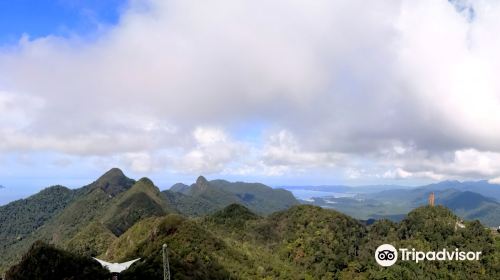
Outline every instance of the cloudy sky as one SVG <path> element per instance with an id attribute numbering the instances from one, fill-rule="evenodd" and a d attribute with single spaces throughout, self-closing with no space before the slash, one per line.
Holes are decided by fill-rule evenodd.
<path id="1" fill-rule="evenodd" d="M 81 0 L 0 1 L 0 184 L 13 188 L 43 187 L 57 183 L 75 187 L 90 181 L 109 168 L 118 166 L 134 177 L 151 176 L 162 188 L 178 181 L 190 183 L 201 173 L 211 178 L 265 182 L 272 185 L 331 184 L 418 184 L 447 179 L 470 180 L 485 179 L 500 183 L 500 77 L 500 1 L 392 0 L 375 1 L 353 0 L 265 0 L 216 0 L 210 1 L 176 0 L 85 1 Z"/>

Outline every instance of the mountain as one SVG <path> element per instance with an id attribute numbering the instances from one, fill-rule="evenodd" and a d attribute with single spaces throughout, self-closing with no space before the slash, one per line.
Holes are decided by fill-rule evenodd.
<path id="1" fill-rule="evenodd" d="M 119 195 L 114 199 L 108 201 L 99 211 L 92 214 L 92 218 L 72 227 L 75 231 L 75 233 L 68 234 L 63 243 L 64 247 L 74 252 L 87 256 L 97 256 L 104 253 L 111 244 L 137 222 L 149 217 L 162 216 L 168 213 L 176 213 L 177 211 L 165 201 L 164 201 L 158 188 L 154 185 L 152 181 L 146 178 L 142 178 L 134 184 L 131 188 Z"/>
<path id="2" fill-rule="evenodd" d="M 488 226 L 496 226 L 500 225 L 500 204 L 496 199 L 482 195 L 472 191 L 464 191 L 457 189 L 445 189 L 444 186 L 452 185 L 456 186 L 454 182 L 446 183 L 437 185 L 432 185 L 410 189 L 405 189 L 385 190 L 380 192 L 359 194 L 353 197 L 324 197 L 314 198 L 309 201 L 302 201 L 303 203 L 316 205 L 337 210 L 357 218 L 365 220 L 370 219 L 380 219 L 384 218 L 399 221 L 411 210 L 427 204 L 429 194 L 434 191 L 436 199 L 435 203 L 449 208 L 456 214 L 466 219 L 477 219 Z"/>
<path id="3" fill-rule="evenodd" d="M 162 279 L 162 246 L 167 243 L 171 271 L 174 279 L 406 279 L 417 276 L 428 279 L 498 279 L 500 275 L 500 236 L 487 229 L 478 221 L 468 221 L 466 216 L 483 218 L 499 206 L 496 200 L 477 193 L 450 189 L 436 191 L 436 203 L 448 205 L 451 210 L 443 206 L 417 206 L 425 201 L 430 190 L 414 189 L 406 193 L 398 191 L 396 197 L 374 193 L 351 198 L 346 197 L 322 202 L 332 207 L 340 205 L 346 209 L 363 211 L 381 209 L 385 211 L 372 211 L 372 215 L 393 215 L 387 212 L 391 206 L 398 210 L 415 207 L 398 222 L 386 220 L 364 222 L 337 211 L 309 205 L 299 205 L 289 191 L 271 189 L 263 184 L 209 180 L 201 176 L 190 186 L 178 184 L 174 189 L 162 192 L 147 177 L 136 181 L 126 178 L 120 170 L 110 170 L 93 183 L 75 190 L 59 187 L 49 188 L 25 200 L 16 201 L 0 208 L 4 213 L 2 222 L 11 226 L 11 231 L 4 230 L 6 236 L 15 236 L 12 231 L 23 229 L 21 238 L 1 240 L 0 274 L 7 271 L 5 279 L 110 279 L 90 257 L 95 256 L 110 262 L 120 262 L 138 258 L 142 258 L 121 275 L 121 279 Z M 424 265 L 407 262 L 398 262 L 389 269 L 382 269 L 375 262 L 373 256 L 377 247 L 385 243 L 423 250 L 439 250 L 446 248 L 482 252 L 481 262 L 428 262 Z"/>
<path id="4" fill-rule="evenodd" d="M 121 170 L 113 168 L 101 176 L 94 182 L 81 188 L 73 190 L 58 186 L 46 189 L 28 199 L 16 201 L 0 207 L 0 217 L 5 217 L 2 225 L 11 225 L 0 230 L 8 232 L 8 239 L 0 239 L 0 248 L 4 248 L 0 257 L 0 272 L 14 262 L 20 259 L 23 252 L 27 251 L 33 242 L 40 240 L 65 248 L 69 245 L 80 244 L 74 240 L 75 236 L 82 232 L 93 223 L 103 224 L 102 217 L 113 206 L 113 202 L 130 190 L 135 181 L 126 177 Z M 100 252 L 101 245 L 94 242 L 88 242 L 86 248 L 88 252 Z M 102 239 L 104 243 L 111 242 L 112 236 L 104 234 L 98 240 Z"/>
<path id="5" fill-rule="evenodd" d="M 186 192 L 160 191 L 151 180 L 144 178 L 136 181 L 125 176 L 121 170 L 114 168 L 105 173 L 92 183 L 80 188 L 72 190 L 59 186 L 48 188 L 27 199 L 13 202 L 0 208 L 0 247 L 3 251 L 0 255 L 0 273 L 19 260 L 35 241 L 40 240 L 71 252 L 86 256 L 96 256 L 104 254 L 111 244 L 138 222 L 150 217 L 159 217 L 169 214 L 181 213 L 185 215 L 197 217 L 213 213 L 233 203 L 239 203 L 249 207 L 256 212 L 268 214 L 276 210 L 282 210 L 297 203 L 292 194 L 283 190 L 275 190 L 262 184 L 232 183 L 222 180 L 208 181 L 202 177 L 198 178 L 197 182 L 190 186 L 177 185 L 174 189 Z"/>
<path id="6" fill-rule="evenodd" d="M 163 279 L 162 252 L 163 244 L 167 244 L 171 271 L 173 279 L 409 279 L 416 276 L 423 279 L 498 279 L 500 275 L 500 238 L 494 236 L 478 222 L 463 221 L 464 227 L 459 229 L 455 225 L 460 219 L 444 206 L 420 207 L 412 211 L 399 223 L 381 220 L 367 226 L 357 220 L 336 211 L 305 205 L 296 206 L 264 217 L 255 214 L 241 204 L 234 204 L 201 219 L 192 219 L 176 214 L 141 219 L 114 241 L 100 257 L 112 262 L 129 260 L 138 257 L 142 258 L 120 275 L 120 279 Z M 40 279 L 48 273 L 61 271 L 67 279 L 74 279 L 79 273 L 97 270 L 95 264 L 76 254 L 49 247 L 43 255 L 31 249 L 20 263 L 9 270 L 6 279 L 29 279 L 20 277 L 25 275 L 32 279 Z M 413 248 L 420 250 L 439 250 L 446 248 L 482 252 L 481 262 L 429 261 L 424 265 L 401 261 L 389 268 L 384 269 L 376 264 L 373 256 L 377 247 L 388 242 L 396 247 Z M 67 274 L 61 263 L 75 270 L 72 274 Z M 106 279 L 110 276 L 95 274 L 92 279 Z M 37 269 L 37 264 L 43 264 L 44 270 Z M 85 263 L 86 269 L 78 265 Z"/>
<path id="7" fill-rule="evenodd" d="M 430 193 L 434 191 L 436 199 L 435 203 L 441 205 L 445 206 L 450 209 L 456 214 L 466 219 L 477 219 L 486 225 L 491 226 L 496 226 L 500 225 L 500 203 L 494 198 L 485 196 L 477 192 L 464 190 L 469 188 L 470 185 L 464 184 L 468 187 L 451 188 L 444 188 L 449 185 L 458 186 L 454 183 L 449 183 L 445 182 L 437 185 L 432 185 L 411 190 L 402 190 L 392 193 L 386 191 L 380 193 L 370 198 L 376 198 L 380 201 L 391 202 L 398 205 L 405 204 L 413 208 L 427 204 L 427 200 Z"/>
<path id="8" fill-rule="evenodd" d="M 75 195 L 73 191 L 63 186 L 52 186 L 28 198 L 19 200 L 0 207 L 0 251 L 3 251 L 0 255 L 0 261 L 8 248 L 14 244 L 21 242 L 32 233 L 37 230 L 48 221 L 59 214 L 62 211 L 75 199 Z"/>
<path id="9" fill-rule="evenodd" d="M 117 237 L 122 234 L 136 222 L 144 218 L 152 216 L 161 216 L 169 213 L 176 212 L 175 208 L 169 205 L 163 198 L 158 188 L 154 185 L 152 181 L 147 178 L 142 178 L 136 183 L 129 190 L 125 192 L 112 203 L 108 210 L 104 213 L 101 220 Z"/>
<path id="10" fill-rule="evenodd" d="M 304 185 L 302 186 L 281 186 L 280 188 L 292 191 L 299 190 L 316 191 L 321 192 L 344 193 L 373 193 L 382 191 L 386 190 L 405 189 L 409 189 L 414 188 L 410 186 L 394 185 L 367 185 L 357 186 L 335 185 L 324 185 L 314 186 Z"/>
<path id="11" fill-rule="evenodd" d="M 313 186 L 283 186 L 282 188 L 293 191 L 300 190 L 339 193 L 364 194 L 377 194 L 384 195 L 391 194 L 391 196 L 399 197 L 399 195 L 405 195 L 409 192 L 415 191 L 422 192 L 443 191 L 449 189 L 455 189 L 461 191 L 471 191 L 496 200 L 500 202 L 500 184 L 490 184 L 487 180 L 473 181 L 466 181 L 462 182 L 454 180 L 449 180 L 427 185 L 411 187 L 412 186 L 390 185 L 375 185 L 353 186 L 335 185 Z"/>
<path id="12" fill-rule="evenodd" d="M 191 187 L 183 184 L 176 184 L 169 190 L 163 192 L 165 198 L 175 204 L 181 213 L 189 215 L 195 215 L 212 213 L 229 205 L 235 203 L 243 205 L 255 212 L 261 214 L 266 214 L 285 209 L 298 204 L 298 202 L 290 191 L 282 189 L 274 189 L 268 186 L 258 183 L 230 182 L 223 180 L 215 180 L 209 181 L 201 175 Z"/>
<path id="13" fill-rule="evenodd" d="M 480 181 L 467 181 L 463 182 L 457 181 L 445 181 L 420 187 L 420 188 L 425 189 L 428 191 L 442 191 L 448 189 L 455 189 L 461 191 L 469 191 L 477 193 L 483 195 L 483 196 L 492 198 L 500 202 L 500 184 L 492 184 L 485 180 Z"/>
<path id="14" fill-rule="evenodd" d="M 101 189 L 105 193 L 111 196 L 116 196 L 116 195 L 129 189 L 135 184 L 135 180 L 129 178 L 125 176 L 121 170 L 117 168 L 112 168 L 101 176 L 94 182 L 82 188 L 81 191 L 91 191 L 97 189 Z"/>
<path id="15" fill-rule="evenodd" d="M 0 189 L 4 189 L 5 187 L 6 186 L 0 185 Z"/>
<path id="16" fill-rule="evenodd" d="M 469 211 L 474 210 L 480 207 L 484 204 L 491 204 L 500 205 L 500 204 L 493 199 L 485 197 L 480 194 L 474 192 L 468 191 L 461 192 L 461 191 L 448 190 L 449 192 L 441 197 L 438 197 L 437 202 L 451 209 L 456 210 Z M 443 191 L 441 194 L 445 194 Z"/>
<path id="17" fill-rule="evenodd" d="M 437 202 L 449 208 L 458 215 L 466 219 L 477 219 L 489 226 L 500 226 L 500 203 L 493 199 L 485 197 L 480 194 L 468 191 L 461 192 L 457 190 L 442 198 L 438 198 Z"/>
<path id="18" fill-rule="evenodd" d="M 182 193 L 169 190 L 164 190 L 166 191 L 162 191 L 162 195 L 165 200 L 172 205 L 181 213 L 188 216 L 194 217 L 207 215 L 208 213 L 212 213 L 222 208 L 225 205 L 219 205 L 215 202 L 213 202 L 208 199 L 202 197 L 196 196 L 187 195 Z"/>
<path id="19" fill-rule="evenodd" d="M 93 259 L 84 257 L 61 250 L 42 242 L 36 242 L 23 257 L 22 261 L 8 270 L 5 275 L 6 279 L 13 280 L 44 279 L 72 279 L 76 280 L 97 279 L 110 279 L 109 272 Z"/>
<path id="20" fill-rule="evenodd" d="M 189 188 L 189 186 L 185 184 L 181 183 L 177 183 L 173 185 L 169 190 L 173 192 L 177 192 L 185 194 L 188 192 Z"/>
<path id="21" fill-rule="evenodd" d="M 444 181 L 437 183 L 413 188 L 409 189 L 398 189 L 386 190 L 374 193 L 373 195 L 381 197 L 390 197 L 395 200 L 406 197 L 409 195 L 413 197 L 417 195 L 427 194 L 431 192 L 442 192 L 447 190 L 452 189 L 463 192 L 468 191 L 472 192 L 477 193 L 485 197 L 491 198 L 495 200 L 500 202 L 500 185 L 496 184 L 491 184 L 485 180 L 480 181 L 467 181 L 463 182 L 457 181 Z M 375 196 L 371 196 L 372 198 Z"/>
<path id="22" fill-rule="evenodd" d="M 63 247 L 73 252 L 83 256 L 90 257 L 97 256 L 101 254 L 106 251 L 109 246 L 117 239 L 117 236 L 108 228 L 99 221 L 94 221 L 79 229 L 74 235 L 67 237 L 67 241 Z"/>
<path id="23" fill-rule="evenodd" d="M 226 228 L 242 229 L 247 221 L 260 219 L 260 217 L 252 212 L 247 208 L 239 204 L 232 204 L 221 210 L 207 217 L 206 220 L 211 223 L 214 223 L 218 225 L 223 226 Z"/>

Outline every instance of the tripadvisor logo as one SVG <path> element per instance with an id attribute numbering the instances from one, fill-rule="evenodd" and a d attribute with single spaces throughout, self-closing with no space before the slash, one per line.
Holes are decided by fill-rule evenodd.
<path id="1" fill-rule="evenodd" d="M 379 246 L 376 250 L 375 255 L 375 259 L 378 264 L 385 267 L 394 265 L 395 264 L 398 258 L 398 253 L 394 246 L 393 246 L 389 244 L 384 244 Z"/>
<path id="2" fill-rule="evenodd" d="M 398 254 L 401 261 L 413 261 L 417 263 L 423 261 L 478 261 L 482 252 L 464 251 L 459 251 L 458 248 L 450 251 L 446 249 L 443 249 L 439 251 L 418 251 L 413 248 L 411 250 L 406 248 L 400 248 L 398 250 L 390 244 L 383 244 L 378 247 L 375 252 L 375 260 L 380 265 L 386 267 L 394 265 L 398 259 Z"/>

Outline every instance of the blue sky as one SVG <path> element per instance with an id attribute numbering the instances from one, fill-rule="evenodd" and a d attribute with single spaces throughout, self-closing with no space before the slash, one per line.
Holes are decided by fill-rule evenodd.
<path id="1" fill-rule="evenodd" d="M 500 4 L 494 1 L 399 0 L 380 3 L 362 1 L 318 0 L 314 5 L 307 1 L 155 0 L 115 1 L 53 1 L 0 1 L 0 184 L 7 187 L 10 196 L 24 196 L 49 185 L 60 184 L 75 187 L 87 184 L 112 167 L 120 167 L 132 178 L 150 177 L 163 189 L 177 182 L 191 183 L 201 174 L 209 178 L 263 182 L 271 185 L 384 184 L 416 185 L 448 179 L 500 181 L 500 84 L 495 74 L 500 72 L 500 42 L 497 35 L 500 28 Z"/>
<path id="2" fill-rule="evenodd" d="M 92 34 L 100 24 L 112 25 L 118 22 L 120 13 L 127 1 L 119 0 L 108 0 L 104 1 L 94 0 L 16 0 L 12 1 L 6 0 L 0 2 L 0 43 L 7 44 L 16 42 L 23 34 L 27 34 L 32 38 L 37 38 L 51 35 L 64 36 L 68 36 L 75 33 L 79 35 Z"/>

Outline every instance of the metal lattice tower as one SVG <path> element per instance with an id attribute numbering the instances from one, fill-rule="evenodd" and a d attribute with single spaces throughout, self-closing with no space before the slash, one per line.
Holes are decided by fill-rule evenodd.
<path id="1" fill-rule="evenodd" d="M 162 250 L 163 254 L 163 260 L 164 280 L 171 280 L 170 273 L 169 263 L 168 254 L 168 249 L 167 244 L 163 244 Z"/>

